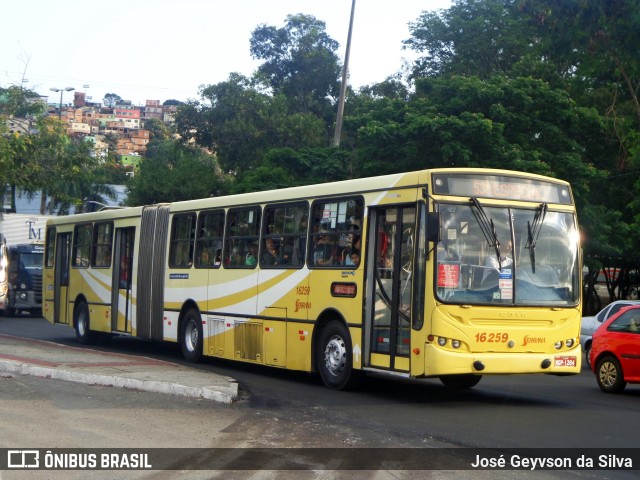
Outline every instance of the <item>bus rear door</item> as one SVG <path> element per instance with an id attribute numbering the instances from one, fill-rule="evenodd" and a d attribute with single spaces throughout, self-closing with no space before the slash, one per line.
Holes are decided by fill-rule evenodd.
<path id="1" fill-rule="evenodd" d="M 114 332 L 120 332 L 131 333 L 131 315 L 132 293 L 131 289 L 132 283 L 131 277 L 132 273 L 133 257 L 135 233 L 135 227 L 128 227 L 126 228 L 117 228 L 115 232 L 115 245 L 112 288 L 112 325 L 111 327 Z"/>

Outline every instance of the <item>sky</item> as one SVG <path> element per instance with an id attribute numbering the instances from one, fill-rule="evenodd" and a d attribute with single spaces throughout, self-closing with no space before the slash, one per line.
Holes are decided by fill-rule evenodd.
<path id="1" fill-rule="evenodd" d="M 261 63 L 251 58 L 249 44 L 252 31 L 260 24 L 282 28 L 288 14 L 303 13 L 325 22 L 328 35 L 339 43 L 338 55 L 344 61 L 352 0 L 17 0 L 3 2 L 0 18 L 0 86 L 21 85 L 49 98 L 49 103 L 58 103 L 61 95 L 49 89 L 73 87 L 100 103 L 107 93 L 114 93 L 136 105 L 143 105 L 147 99 L 164 101 L 170 99 L 180 100 L 199 99 L 198 90 L 201 85 L 215 84 L 227 80 L 230 73 L 235 72 L 250 76 Z M 417 58 L 413 52 L 402 49 L 402 41 L 410 37 L 408 23 L 417 20 L 422 12 L 450 7 L 452 0 L 356 0 L 349 66 L 349 84 L 354 88 L 381 81 L 400 70 L 404 62 Z M 63 92 L 63 104 L 71 103 L 74 92 Z"/>

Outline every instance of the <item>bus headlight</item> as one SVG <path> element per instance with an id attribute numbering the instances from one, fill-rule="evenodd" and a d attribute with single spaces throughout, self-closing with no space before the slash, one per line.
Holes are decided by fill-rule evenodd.
<path id="1" fill-rule="evenodd" d="M 571 339 L 567 339 L 565 343 L 567 348 L 572 348 L 574 345 L 575 340 L 572 337 Z"/>
<path id="2" fill-rule="evenodd" d="M 455 350 L 456 349 L 460 348 L 461 344 L 462 343 L 458 340 L 452 340 L 452 346 Z"/>
<path id="3" fill-rule="evenodd" d="M 555 343 L 555 348 L 556 350 L 560 350 L 562 348 L 563 344 L 563 342 L 561 341 L 559 341 Z"/>
<path id="4" fill-rule="evenodd" d="M 445 337 L 438 337 L 438 341 L 437 341 L 439 346 L 444 347 L 446 345 L 447 341 Z"/>

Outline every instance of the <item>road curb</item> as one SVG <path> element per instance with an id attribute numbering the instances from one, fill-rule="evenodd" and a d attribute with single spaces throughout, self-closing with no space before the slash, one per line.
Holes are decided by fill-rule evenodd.
<path id="1" fill-rule="evenodd" d="M 0 371 L 12 374 L 27 375 L 46 378 L 50 378 L 81 383 L 131 389 L 196 398 L 201 398 L 229 404 L 238 399 L 238 384 L 233 379 L 227 378 L 218 385 L 197 387 L 192 387 L 174 383 L 98 374 L 73 372 L 66 370 L 32 365 L 14 361 L 0 360 Z"/>

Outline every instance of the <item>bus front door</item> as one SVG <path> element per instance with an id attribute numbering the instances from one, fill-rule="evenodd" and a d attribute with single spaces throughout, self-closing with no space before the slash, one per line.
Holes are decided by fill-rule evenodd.
<path id="1" fill-rule="evenodd" d="M 131 289 L 132 283 L 131 279 L 133 260 L 133 251 L 135 235 L 135 227 L 128 227 L 126 228 L 117 228 L 115 232 L 115 245 L 112 287 L 112 308 L 111 323 L 112 331 L 119 332 L 131 333 L 131 307 L 132 301 L 131 296 L 132 292 Z"/>
<path id="2" fill-rule="evenodd" d="M 71 232 L 57 233 L 56 243 L 54 289 L 54 323 L 58 323 L 69 324 L 68 312 L 69 302 L 68 294 L 69 284 L 69 276 L 71 249 Z"/>
<path id="3" fill-rule="evenodd" d="M 402 372 L 410 372 L 410 341 L 412 278 L 414 247 L 414 233 L 416 222 L 416 206 L 395 206 L 372 210 L 368 240 L 367 297 L 373 300 L 368 305 L 366 322 L 369 333 L 367 345 L 369 352 L 369 367 Z"/>

